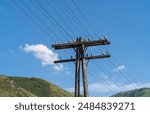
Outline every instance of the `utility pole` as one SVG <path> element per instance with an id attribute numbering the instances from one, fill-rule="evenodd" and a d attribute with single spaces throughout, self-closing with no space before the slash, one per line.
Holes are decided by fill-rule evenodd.
<path id="1" fill-rule="evenodd" d="M 75 97 L 79 97 L 80 95 L 80 66 L 83 66 L 82 67 L 82 75 L 83 83 L 84 97 L 88 97 L 89 96 L 88 87 L 88 83 L 87 79 L 86 70 L 87 65 L 86 60 L 97 59 L 103 58 L 107 58 L 111 56 L 110 55 L 108 52 L 104 53 L 103 51 L 101 55 L 93 56 L 94 55 L 89 56 L 85 56 L 85 53 L 88 47 L 92 46 L 109 45 L 110 43 L 106 37 L 103 38 L 99 40 L 92 40 L 88 39 L 88 41 L 82 39 L 84 38 L 80 37 L 76 39 L 76 42 L 72 42 L 61 44 L 55 44 L 51 46 L 56 50 L 61 49 L 66 49 L 70 48 L 74 49 L 74 50 L 76 54 L 75 58 L 71 57 L 71 59 L 67 59 L 54 61 L 54 63 L 72 62 L 75 62 Z M 81 63 L 81 65 L 79 64 Z"/>

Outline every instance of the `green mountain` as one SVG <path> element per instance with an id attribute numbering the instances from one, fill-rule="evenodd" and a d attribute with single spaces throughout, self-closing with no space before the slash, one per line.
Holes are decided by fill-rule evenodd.
<path id="1" fill-rule="evenodd" d="M 137 89 L 129 91 L 123 92 L 118 93 L 112 96 L 113 97 L 150 97 L 150 88 L 140 88 L 142 89 Z"/>
<path id="2" fill-rule="evenodd" d="M 19 96 L 19 97 L 22 96 L 22 97 L 29 96 L 35 96 L 35 95 L 31 93 L 15 83 L 13 82 L 15 81 L 11 80 L 8 78 L 4 76 L 0 76 L 0 96 L 12 97 Z"/>
<path id="3" fill-rule="evenodd" d="M 28 96 L 35 97 L 33 96 L 42 97 L 72 97 L 73 95 L 73 94 L 65 90 L 64 90 L 57 86 L 49 82 L 42 79 L 36 78 L 17 77 L 10 77 L 2 75 L 0 75 L 0 96 L 21 97 L 30 97 Z"/>

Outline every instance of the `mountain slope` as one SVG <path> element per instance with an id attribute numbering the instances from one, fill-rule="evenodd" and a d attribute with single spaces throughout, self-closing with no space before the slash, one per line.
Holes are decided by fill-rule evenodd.
<path id="1" fill-rule="evenodd" d="M 57 86 L 47 81 L 37 78 L 33 78 L 17 77 L 12 77 L 0 76 L 0 83 L 4 78 L 10 81 L 6 81 L 0 84 L 0 92 L 0 96 L 30 96 L 47 97 L 69 97 L 73 96 L 73 94 L 65 90 L 64 90 Z M 17 95 L 19 94 L 17 94 L 12 95 L 6 94 L 6 93 L 10 93 L 16 91 L 18 93 L 18 91 L 19 91 L 22 90 L 26 93 L 22 94 L 24 93 Z M 10 89 L 11 87 L 10 82 L 14 82 L 12 83 L 16 86 L 12 87 L 15 89 Z M 3 88 L 4 84 L 5 82 L 5 85 L 10 85 L 10 86 Z M 5 91 L 5 93 L 4 92 L 3 95 L 1 91 Z"/>
<path id="2" fill-rule="evenodd" d="M 140 88 L 142 89 L 137 89 L 129 91 L 123 92 L 118 93 L 112 96 L 113 97 L 150 97 L 150 88 Z"/>
<path id="3" fill-rule="evenodd" d="M 26 78 L 20 77 L 22 78 L 18 77 L 9 77 L 9 78 L 22 87 L 28 91 L 40 97 L 61 97 L 65 96 L 68 97 L 73 95 L 71 93 L 66 91 L 55 85 L 47 81 L 37 78 Z"/>
<path id="4" fill-rule="evenodd" d="M 21 87 L 14 83 L 13 81 L 6 77 L 2 76 L 0 76 L 0 96 L 1 96 L 5 97 L 3 96 L 8 97 L 13 97 L 18 96 L 18 97 L 22 96 L 23 97 L 28 96 L 26 97 L 31 96 L 36 96 L 34 95 Z"/>

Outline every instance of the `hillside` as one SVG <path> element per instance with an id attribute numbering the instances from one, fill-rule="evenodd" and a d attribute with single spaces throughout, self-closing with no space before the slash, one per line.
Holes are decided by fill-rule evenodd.
<path id="1" fill-rule="evenodd" d="M 150 88 L 140 88 L 142 89 L 137 89 L 129 91 L 123 92 L 118 93 L 112 96 L 113 97 L 150 97 Z"/>
<path id="2" fill-rule="evenodd" d="M 21 86 L 18 85 L 8 78 L 3 76 L 0 76 L 0 96 L 11 97 L 15 97 L 16 96 L 21 97 L 21 96 L 23 97 L 28 96 L 26 97 L 31 96 L 36 96 L 34 95 L 21 87 Z"/>
<path id="3" fill-rule="evenodd" d="M 73 96 L 73 94 L 65 90 L 64 90 L 57 86 L 47 81 L 37 78 L 33 78 L 17 77 L 10 77 L 2 75 L 0 75 L 0 96 L 17 96 L 22 97 L 26 96 L 26 97 L 30 96 L 47 97 L 69 97 Z"/>

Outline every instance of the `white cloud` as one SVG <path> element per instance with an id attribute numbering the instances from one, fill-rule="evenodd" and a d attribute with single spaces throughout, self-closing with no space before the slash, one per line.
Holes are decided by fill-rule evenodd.
<path id="1" fill-rule="evenodd" d="M 63 64 L 59 64 L 59 63 L 55 65 L 54 64 L 53 69 L 57 71 L 61 71 L 65 69 L 64 68 Z"/>
<path id="2" fill-rule="evenodd" d="M 74 87 L 69 87 L 71 88 L 65 88 L 65 90 L 72 92 L 74 92 Z"/>
<path id="3" fill-rule="evenodd" d="M 89 91 L 92 93 L 108 93 L 112 92 L 111 86 L 113 89 L 114 87 L 114 91 L 119 92 L 131 90 L 140 88 L 149 87 L 150 87 L 150 83 L 143 83 L 145 84 L 141 83 L 137 83 L 123 84 L 119 83 L 117 84 L 121 86 L 121 88 L 112 82 L 107 82 L 107 85 L 100 83 L 93 83 L 89 84 Z M 69 87 L 71 88 L 66 88 L 66 90 L 73 92 L 74 92 L 74 87 Z M 133 88 L 133 86 L 135 86 L 136 84 L 136 88 Z M 81 89 L 82 91 L 82 88 Z"/>
<path id="4" fill-rule="evenodd" d="M 136 89 L 146 87 L 150 87 L 150 83 L 143 83 L 145 84 L 141 83 L 137 83 L 123 84 L 119 83 L 117 84 L 121 86 L 121 88 L 112 82 L 110 82 L 109 85 L 106 85 L 98 83 L 94 83 L 89 85 L 89 88 L 91 92 L 103 92 L 101 93 L 111 92 L 112 90 L 108 87 L 113 87 L 116 92 L 120 92 L 125 91 Z M 137 88 L 134 88 L 135 87 Z"/>
<path id="5" fill-rule="evenodd" d="M 109 76 L 105 75 L 106 74 L 101 74 L 99 78 L 104 80 L 101 81 L 103 82 L 99 82 L 89 83 L 88 88 L 89 86 L 89 91 L 90 93 L 103 94 L 111 94 L 115 92 L 115 93 L 131 90 L 140 88 L 149 87 L 150 87 L 150 82 L 148 83 L 128 83 L 128 84 L 122 81 L 118 80 L 113 77 L 111 77 L 112 80 L 109 79 Z M 74 92 L 74 87 L 69 87 L 71 88 L 67 88 L 65 89 L 71 92 Z M 83 92 L 83 88 L 81 85 L 81 93 Z M 123 68 L 125 68 L 124 66 Z M 113 82 L 114 81 L 116 82 Z"/>
<path id="6" fill-rule="evenodd" d="M 48 46 L 47 48 L 46 46 L 42 44 L 38 44 L 34 45 L 24 44 L 26 45 L 20 48 L 22 49 L 26 52 L 28 53 L 32 53 L 38 60 L 41 60 L 39 61 L 43 64 L 41 65 L 53 65 L 53 69 L 56 71 L 60 71 L 64 70 L 64 66 L 61 64 L 54 64 L 54 61 L 58 59 L 58 54 L 49 49 L 48 50 Z"/>
<path id="7" fill-rule="evenodd" d="M 117 72 L 125 70 L 125 66 L 123 65 L 122 65 L 118 66 L 118 67 L 113 69 L 114 72 Z"/>

